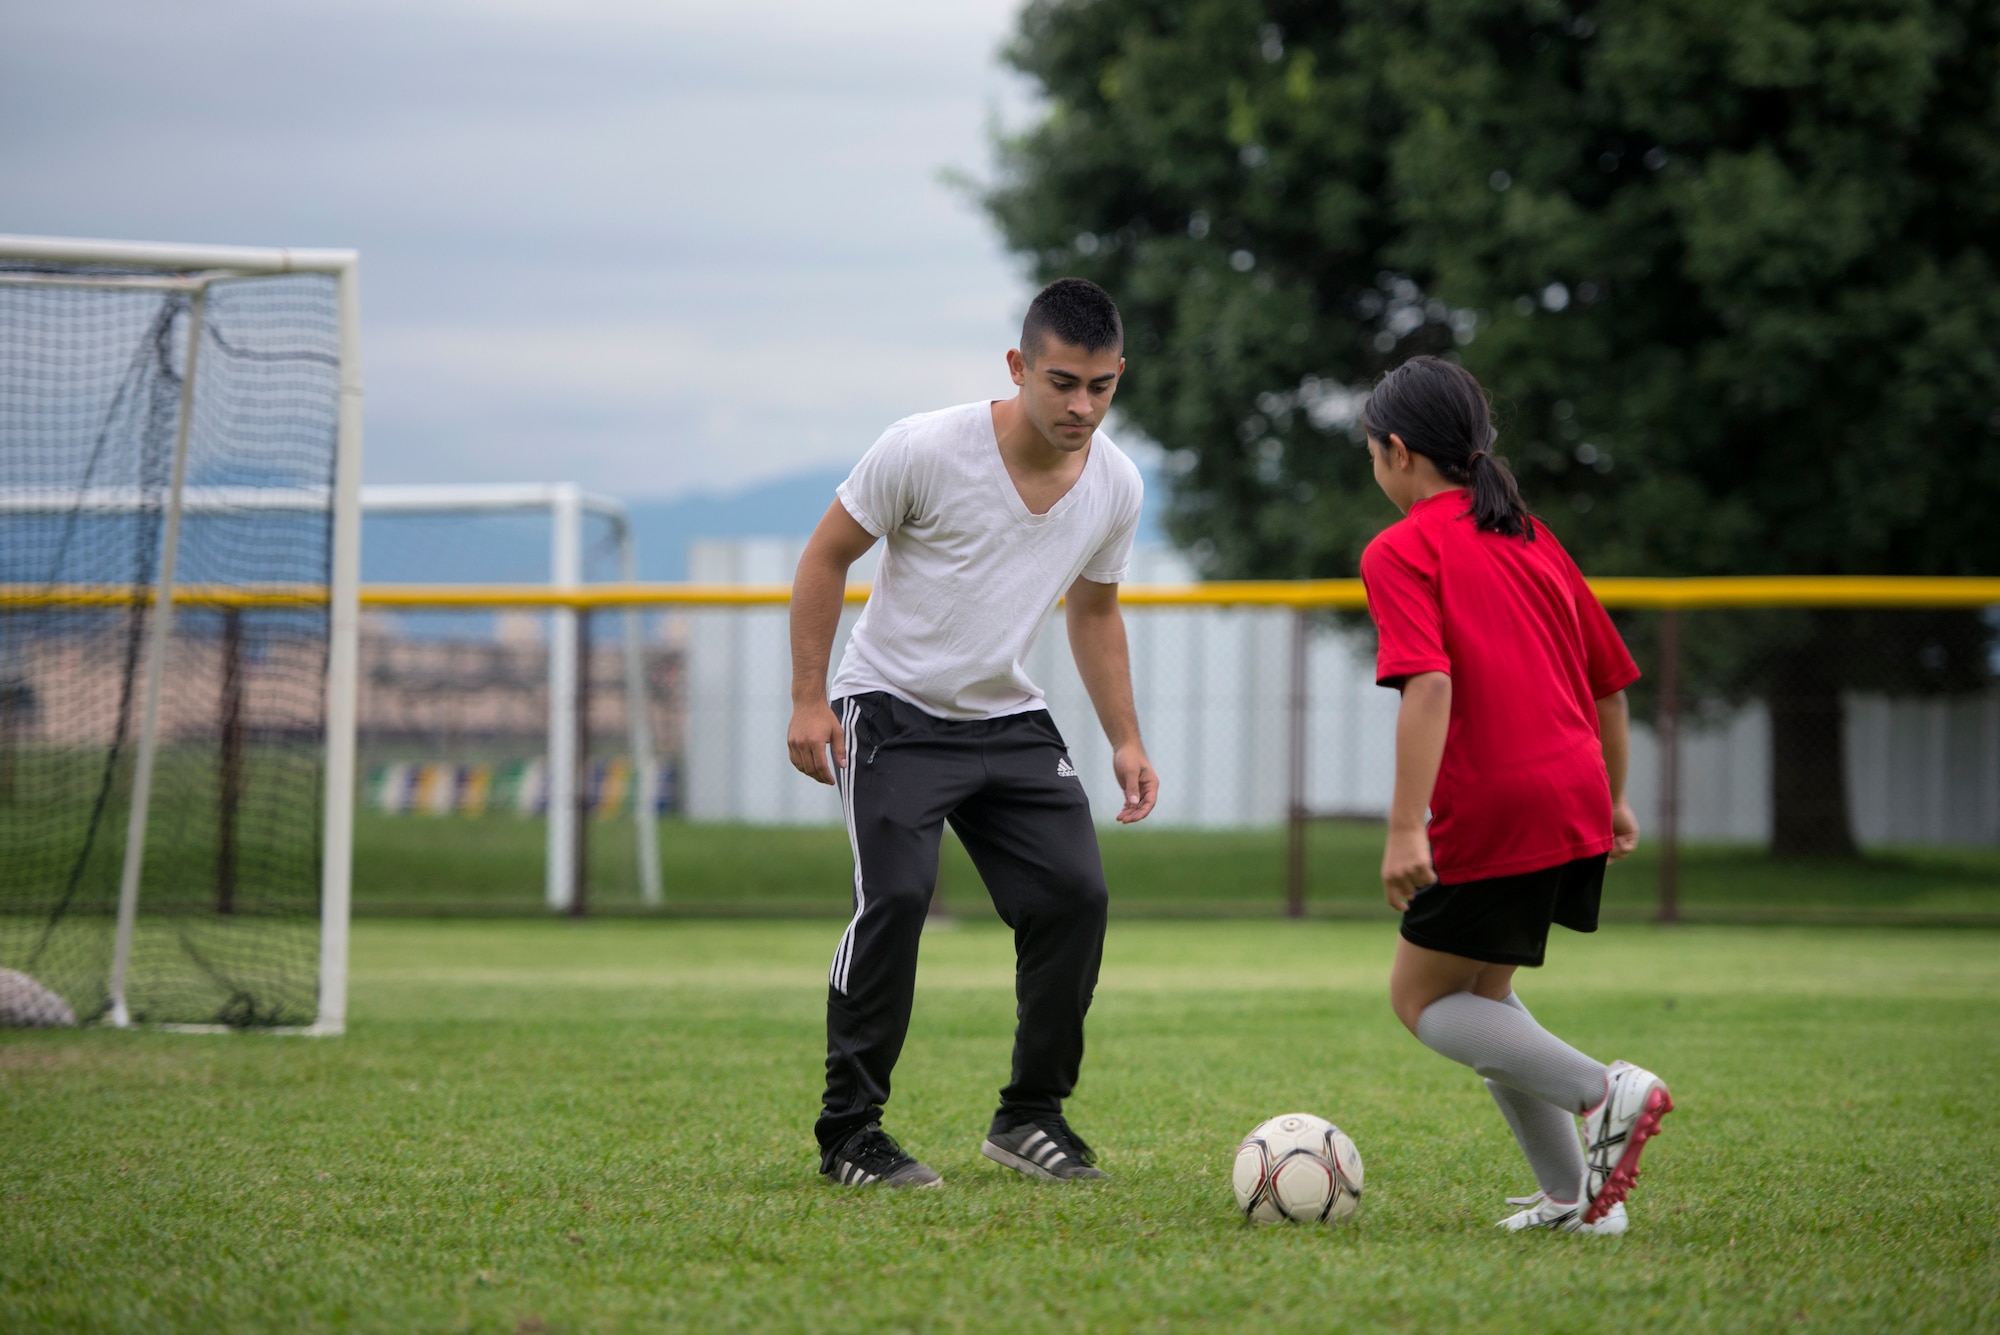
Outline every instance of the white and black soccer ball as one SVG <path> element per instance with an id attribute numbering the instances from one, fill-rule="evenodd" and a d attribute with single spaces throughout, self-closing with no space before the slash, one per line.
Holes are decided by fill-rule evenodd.
<path id="1" fill-rule="evenodd" d="M 1237 1150 L 1232 1173 L 1237 1205 L 1250 1222 L 1275 1223 L 1284 1221 L 1333 1223 L 1345 1219 L 1357 1210 L 1363 1187 L 1363 1162 L 1352 1140 L 1336 1126 L 1313 1114 L 1293 1113 L 1272 1118 L 1250 1131 Z"/>

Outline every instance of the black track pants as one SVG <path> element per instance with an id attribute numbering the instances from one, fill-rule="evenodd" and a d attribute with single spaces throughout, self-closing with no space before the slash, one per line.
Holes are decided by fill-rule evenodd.
<path id="1" fill-rule="evenodd" d="M 1058 1111 L 1079 1077 L 1085 1019 L 1099 971 L 1108 897 L 1088 803 L 1059 734 L 1046 710 L 976 721 L 940 720 L 886 693 L 871 693 L 833 702 L 849 747 L 849 766 L 836 773 L 854 852 L 855 915 L 836 950 L 829 978 L 827 1085 L 816 1133 L 823 1150 L 836 1146 L 855 1130 L 880 1117 L 909 1024 L 921 933 L 936 880 L 942 827 L 948 819 L 974 862 L 1003 921 L 1015 932 L 1017 1017 L 1011 1080 L 1002 1091 L 998 1122 L 1012 1122 L 1027 1114 Z"/>

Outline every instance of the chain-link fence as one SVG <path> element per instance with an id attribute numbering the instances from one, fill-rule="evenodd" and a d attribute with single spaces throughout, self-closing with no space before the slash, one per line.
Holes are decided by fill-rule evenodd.
<path id="1" fill-rule="evenodd" d="M 657 905 L 671 912 L 845 913 L 851 877 L 834 793 L 792 770 L 783 740 L 790 711 L 788 617 L 783 586 L 597 586 L 582 598 L 580 688 L 566 701 L 550 693 L 550 613 L 535 606 L 371 610 L 361 647 L 362 811 L 357 842 L 358 911 L 529 911 L 545 903 L 549 728 L 572 716 L 586 739 L 576 786 L 584 909 L 646 910 L 635 826 L 656 820 L 663 862 Z M 1625 916 L 2000 919 L 2000 667 L 1995 656 L 2000 580 L 1886 585 L 1605 580 L 1601 587 L 1645 675 L 1631 691 L 1635 724 L 1629 793 L 1645 833 L 1641 854 L 1614 870 L 1608 902 Z M 1373 684 L 1373 640 L 1357 585 L 1327 584 L 1130 586 L 1124 591 L 1135 691 L 1150 756 L 1164 778 L 1159 808 L 1141 827 L 1104 827 L 1107 870 L 1121 912 L 1335 914 L 1377 912 L 1380 828 L 1393 780 L 1396 695 Z M 1105 744 L 1055 615 L 1028 663 L 1102 817 L 1120 805 Z M 986 912 L 971 866 L 947 839 L 940 896 L 955 912 Z M 644 726 L 657 758 L 651 813 L 640 811 L 634 726 Z"/>

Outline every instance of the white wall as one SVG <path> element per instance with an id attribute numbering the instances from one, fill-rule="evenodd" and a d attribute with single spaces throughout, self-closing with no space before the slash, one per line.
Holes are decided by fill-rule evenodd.
<path id="1" fill-rule="evenodd" d="M 1894 699 L 1878 696 L 1852 696 L 1847 701 L 1847 765 L 1858 839 L 1862 842 L 2000 844 L 2000 687 L 1981 695 L 1923 699 Z"/>
<path id="2" fill-rule="evenodd" d="M 1895 698 L 1852 694 L 1845 699 L 1847 779 L 1856 837 L 1863 844 L 2000 844 L 2000 687 L 1979 695 L 1938 698 Z M 1770 720 L 1761 703 L 1683 720 L 1680 783 L 1682 836 L 1690 841 L 1767 842 L 1771 832 Z M 1651 728 L 1635 727 L 1630 794 L 1642 828 L 1658 828 L 1658 746 Z"/>
<path id="3" fill-rule="evenodd" d="M 1755 843 L 1768 841 L 1771 827 L 1770 784 L 1770 737 L 1767 711 L 1760 703 L 1732 711 L 1691 709 L 1681 720 L 1679 794 L 1681 836 L 1684 840 Z M 1628 778 L 1628 794 L 1643 833 L 1660 829 L 1660 750 L 1656 733 L 1648 724 L 1634 726 Z"/>
<path id="4" fill-rule="evenodd" d="M 805 777 L 790 766 L 785 740 L 790 714 L 791 665 L 787 606 L 703 610 L 686 612 L 682 631 L 686 652 L 688 717 L 684 807 L 690 819 L 775 824 L 838 824 L 842 818 L 835 789 Z M 689 546 L 689 579 L 698 583 L 739 584 L 790 583 L 806 540 L 766 538 L 694 542 Z M 860 607 L 844 609 L 829 666 L 837 665 Z M 871 579 L 880 549 L 860 560 L 852 573 L 857 582 Z"/>
<path id="5" fill-rule="evenodd" d="M 1163 779 L 1156 824 L 1201 827 L 1266 826 L 1283 821 L 1287 799 L 1287 689 L 1293 614 L 1282 609 L 1127 609 L 1135 695 L 1150 756 Z M 776 824 L 835 823 L 840 819 L 834 792 L 792 771 L 783 742 L 790 709 L 787 611 L 781 607 L 690 612 L 685 617 L 690 715 L 684 792 L 690 818 Z M 1857 836 L 1865 843 L 2000 843 L 2000 688 L 1985 695 L 1938 701 L 1849 698 L 1847 762 Z M 1393 779 L 1396 693 L 1374 686 L 1371 635 L 1331 624 L 1316 624 L 1308 641 L 1307 805 L 1316 812 L 1376 816 L 1386 813 Z M 1770 729 L 1763 706 L 1690 712 L 1681 726 L 1681 830 L 1688 841 L 1765 842 L 1770 832 Z M 1099 820 L 1110 820 L 1121 803 L 1107 744 L 1071 659 L 1060 612 L 1045 629 L 1027 664 L 1078 766 Z M 788 582 L 804 540 L 753 539 L 694 543 L 689 576 L 704 583 Z M 1650 727 L 1635 727 L 1629 792 L 1643 829 L 1658 830 L 1658 745 Z M 1144 547 L 1134 554 L 1133 583 L 1187 583 L 1192 573 L 1171 549 Z M 832 660 L 836 665 L 858 608 L 844 613 Z M 854 577 L 869 578 L 876 554 L 871 552 Z"/>
<path id="6" fill-rule="evenodd" d="M 1285 686 L 1289 655 L 1289 626 L 1286 617 L 1234 609 L 1177 609 L 1127 613 L 1135 697 L 1150 758 L 1163 780 L 1156 820 L 1164 824 L 1226 827 L 1275 823 L 1283 818 L 1286 797 Z M 1060 615 L 1046 631 L 1029 663 L 1029 675 L 1047 691 L 1049 709 L 1070 745 L 1099 819 L 1110 819 L 1123 802 L 1110 765 L 1110 751 L 1071 658 Z"/>
<path id="7" fill-rule="evenodd" d="M 1150 757 L 1163 778 L 1157 824 L 1208 827 L 1268 825 L 1283 821 L 1287 799 L 1286 696 L 1292 617 L 1282 609 L 1127 609 L 1135 694 Z M 792 771 L 784 746 L 790 665 L 786 608 L 691 611 L 681 621 L 687 653 L 689 720 L 684 792 L 690 818 L 781 824 L 837 822 L 840 812 L 833 792 Z M 1396 695 L 1374 687 L 1366 640 L 1321 628 L 1309 640 L 1308 805 L 1317 810 L 1364 814 L 1385 811 L 1392 777 Z M 1106 741 L 1072 661 L 1060 612 L 1051 618 L 1027 664 L 1067 742 L 1100 819 L 1110 820 L 1121 804 Z M 697 582 L 765 583 L 789 580 L 804 540 L 752 539 L 695 543 L 690 547 L 689 576 Z M 1172 550 L 1155 546 L 1134 552 L 1133 582 L 1190 583 L 1194 574 Z M 831 656 L 836 665 L 859 609 L 848 609 Z M 854 574 L 871 577 L 875 553 Z"/>

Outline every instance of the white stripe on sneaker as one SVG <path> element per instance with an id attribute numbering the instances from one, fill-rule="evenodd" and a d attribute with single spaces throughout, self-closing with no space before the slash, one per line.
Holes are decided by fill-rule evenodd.
<path id="1" fill-rule="evenodd" d="M 1064 1159 L 1062 1148 L 1037 1127 L 1023 1142 L 1018 1154 L 1038 1167 L 1047 1169 Z"/>

